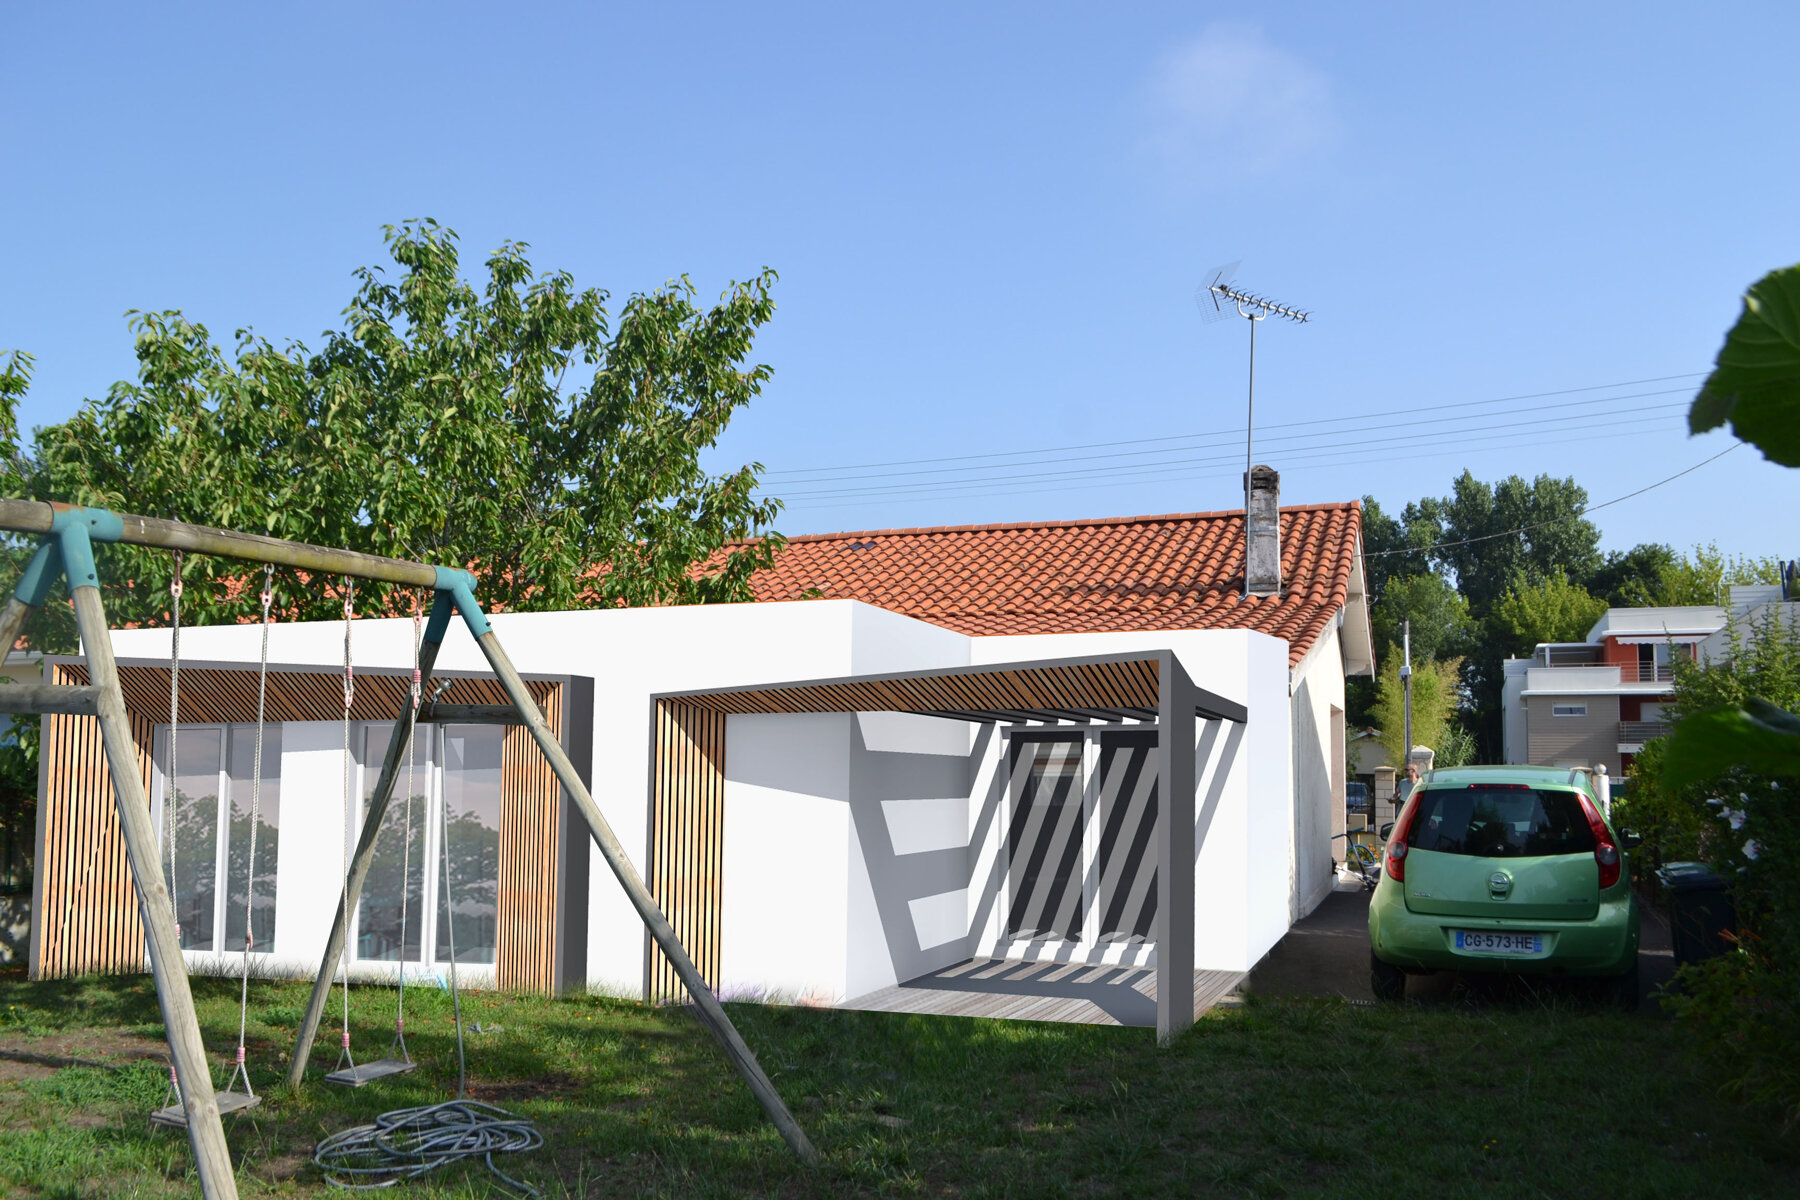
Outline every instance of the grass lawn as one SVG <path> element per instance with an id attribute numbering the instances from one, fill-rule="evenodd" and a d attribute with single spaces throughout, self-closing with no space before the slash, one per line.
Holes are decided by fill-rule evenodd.
<path id="1" fill-rule="evenodd" d="M 1613 1013 L 1570 1001 L 1449 1007 L 1366 1008 L 1337 1001 L 1257 1001 L 1211 1014 L 1167 1052 L 1144 1030 L 731 1005 L 731 1015 L 826 1159 L 817 1171 L 800 1170 L 699 1025 L 686 1012 L 595 998 L 546 1000 L 478 993 L 465 998 L 465 1017 L 490 1031 L 468 1035 L 473 1096 L 537 1119 L 548 1145 L 501 1163 L 552 1197 L 893 1195 L 1044 1198 L 1064 1196 L 1700 1197 L 1800 1195 L 1800 1147 L 1777 1136 L 1771 1119 L 1722 1101 L 1667 1020 Z M 158 1010 L 148 976 L 36 984 L 0 971 L 0 1192 L 29 1198 L 197 1195 L 184 1136 L 146 1123 L 167 1088 Z M 354 1092 L 316 1084 L 293 1096 L 277 1085 L 306 986 L 253 980 L 248 1035 L 263 1106 L 226 1122 L 243 1195 L 336 1196 L 309 1162 L 317 1139 L 388 1109 L 449 1099 L 455 1083 L 454 1041 L 447 994 L 408 989 L 409 1037 L 422 1069 Z M 236 1039 L 237 984 L 227 979 L 195 979 L 204 1034 L 221 1063 Z M 392 1023 L 392 989 L 360 988 L 351 1010 L 360 1050 L 379 1058 Z M 479 1163 L 400 1188 L 419 1197 L 496 1195 Z M 333 1064 L 335 1028 L 322 1032 L 314 1066 Z"/>

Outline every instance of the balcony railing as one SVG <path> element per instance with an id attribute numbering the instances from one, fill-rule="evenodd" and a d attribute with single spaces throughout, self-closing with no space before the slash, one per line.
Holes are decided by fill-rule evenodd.
<path id="1" fill-rule="evenodd" d="M 1668 683 L 1673 681 L 1673 667 L 1668 664 L 1608 663 L 1590 662 L 1586 663 L 1562 662 L 1546 665 L 1533 661 L 1530 670 L 1617 669 L 1620 683 Z"/>
<path id="2" fill-rule="evenodd" d="M 1619 727 L 1618 741 L 1623 744 L 1641 744 L 1655 738 L 1666 735 L 1669 731 L 1669 724 L 1661 721 L 1621 721 Z"/>

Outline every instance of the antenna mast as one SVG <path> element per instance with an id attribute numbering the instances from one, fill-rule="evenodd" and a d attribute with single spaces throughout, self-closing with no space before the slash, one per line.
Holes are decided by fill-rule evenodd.
<path id="1" fill-rule="evenodd" d="M 1251 473 L 1253 468 L 1254 386 L 1256 324 L 1274 315 L 1301 325 L 1310 321 L 1311 314 L 1233 286 L 1235 274 L 1241 263 L 1235 262 L 1213 269 L 1194 297 L 1204 320 L 1210 324 L 1234 314 L 1247 320 L 1250 326 L 1249 367 L 1246 429 L 1246 467 L 1244 477 L 1244 499 L 1245 525 L 1248 532 L 1251 509 Z"/>

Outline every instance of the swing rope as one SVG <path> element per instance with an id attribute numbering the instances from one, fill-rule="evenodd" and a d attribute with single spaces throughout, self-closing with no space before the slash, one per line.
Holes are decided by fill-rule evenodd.
<path id="1" fill-rule="evenodd" d="M 343 754 L 344 872 L 340 903 L 346 925 L 346 935 L 340 954 L 342 978 L 342 1005 L 341 1048 L 338 1069 L 357 1066 L 351 1051 L 349 1016 L 350 983 L 348 927 L 353 918 L 347 903 L 349 875 L 353 854 L 349 840 L 355 825 L 351 794 L 352 762 L 350 736 L 350 715 L 354 700 L 354 678 L 352 662 L 352 623 L 354 607 L 354 577 L 345 576 L 344 621 L 344 671 L 342 733 Z"/>
<path id="2" fill-rule="evenodd" d="M 184 553 L 176 549 L 173 553 L 174 570 L 169 588 L 171 599 L 171 658 L 170 675 L 169 768 L 165 778 L 163 819 L 168 852 L 168 888 L 171 911 L 178 946 L 183 945 L 178 898 L 178 877 L 176 871 L 176 820 L 179 810 L 178 764 L 180 631 L 181 599 L 184 591 L 182 576 Z M 169 1064 L 169 1085 L 164 1106 L 185 1104 L 172 1055 Z"/>
<path id="3" fill-rule="evenodd" d="M 184 557 L 182 550 L 173 552 L 174 572 L 169 589 L 172 599 L 171 607 L 170 728 L 170 764 L 165 790 L 164 822 L 168 849 L 170 903 L 178 944 L 182 938 L 179 907 L 177 901 L 176 846 L 176 818 L 179 809 L 178 762 L 180 637 L 181 625 L 182 572 Z"/>
<path id="4" fill-rule="evenodd" d="M 256 870 L 257 839 L 260 822 L 260 790 L 266 703 L 266 690 L 273 591 L 273 564 L 265 564 L 265 581 L 260 596 L 262 626 L 256 730 L 253 754 L 252 800 L 248 862 L 246 868 L 246 889 L 244 913 L 244 945 L 241 976 L 240 1023 L 234 1074 L 226 1086 L 228 1091 L 241 1077 L 245 1096 L 255 1096 L 245 1065 L 248 985 L 250 970 L 250 956 L 254 941 L 253 930 L 254 893 Z"/>

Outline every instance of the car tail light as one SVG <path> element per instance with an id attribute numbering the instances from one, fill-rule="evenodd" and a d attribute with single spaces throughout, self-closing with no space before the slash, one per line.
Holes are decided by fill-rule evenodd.
<path id="1" fill-rule="evenodd" d="M 1595 841 L 1594 855 L 1599 871 L 1599 887 L 1603 891 L 1617 884 L 1621 875 L 1622 855 L 1614 843 L 1601 815 L 1585 794 L 1577 793 L 1584 814 L 1588 822 Z"/>
<path id="2" fill-rule="evenodd" d="M 1404 862 L 1408 851 L 1407 838 L 1419 805 L 1420 790 L 1415 789 L 1395 826 L 1389 840 L 1385 857 L 1385 869 L 1387 874 L 1396 881 L 1404 882 Z"/>

